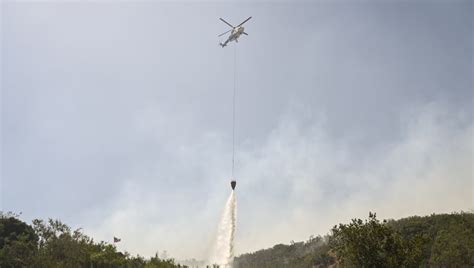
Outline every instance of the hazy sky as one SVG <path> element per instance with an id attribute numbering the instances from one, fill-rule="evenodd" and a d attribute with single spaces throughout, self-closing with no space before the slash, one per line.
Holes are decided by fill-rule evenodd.
<path id="1" fill-rule="evenodd" d="M 364 218 L 373 210 L 383 219 L 473 209 L 473 121 L 473 1 L 320 1 L 299 3 L 171 2 L 146 1 L 140 2 L 2 2 L 1 9 L 1 165 L 0 210 L 21 212 L 24 220 L 58 218 L 74 228 L 83 227 L 87 234 L 110 242 L 115 235 L 123 239 L 118 249 L 149 256 L 159 249 L 179 258 L 205 258 L 212 242 L 218 219 L 230 190 L 232 135 L 232 102 L 234 43 L 222 50 L 217 35 L 229 29 L 217 18 L 222 17 L 235 24 L 253 15 L 245 25 L 248 36 L 242 36 L 237 46 L 236 167 L 238 213 L 237 252 L 242 253 L 327 233 L 334 224 L 356 217 Z"/>

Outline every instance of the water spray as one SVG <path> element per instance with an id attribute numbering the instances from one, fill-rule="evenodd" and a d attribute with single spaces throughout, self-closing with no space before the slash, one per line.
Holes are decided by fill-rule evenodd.
<path id="1" fill-rule="evenodd" d="M 211 264 L 220 266 L 218 268 L 232 268 L 234 257 L 234 240 L 235 236 L 236 216 L 236 203 L 235 192 L 236 191 L 232 190 L 228 198 L 218 226 L 216 243 L 213 254 L 211 258 Z"/>

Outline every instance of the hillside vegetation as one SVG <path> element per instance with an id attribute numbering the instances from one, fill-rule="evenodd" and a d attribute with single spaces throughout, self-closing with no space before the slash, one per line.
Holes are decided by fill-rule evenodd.
<path id="1" fill-rule="evenodd" d="M 460 213 L 433 215 L 421 217 L 415 216 L 398 220 L 385 220 L 381 222 L 376 218 L 376 214 L 369 213 L 369 218 L 365 220 L 355 219 L 349 223 L 336 225 L 326 237 L 311 237 L 308 241 L 292 243 L 288 245 L 280 244 L 268 249 L 260 250 L 256 252 L 242 255 L 235 259 L 235 268 L 270 268 L 289 267 L 293 268 L 304 267 L 474 267 L 474 213 Z"/>
<path id="2" fill-rule="evenodd" d="M 58 220 L 50 220 L 46 222 L 36 219 L 30 225 L 18 219 L 18 215 L 10 213 L 0 213 L 0 267 L 4 268 L 11 267 L 66 267 L 102 268 L 119 267 L 148 267 L 165 268 L 186 267 L 175 264 L 174 259 L 167 259 L 163 260 L 156 256 L 149 259 L 145 259 L 140 256 L 132 256 L 126 252 L 124 253 L 117 251 L 115 245 L 104 242 L 96 242 L 88 236 L 82 233 L 81 229 L 73 230 L 69 227 Z"/>
<path id="3" fill-rule="evenodd" d="M 268 249 L 242 255 L 236 258 L 234 268 L 275 268 L 286 267 L 290 268 L 335 267 L 474 267 L 474 213 L 460 213 L 433 215 L 421 217 L 417 216 L 396 220 L 379 221 L 372 212 L 366 220 L 354 219 L 351 222 L 334 226 L 329 235 L 312 237 L 302 242 L 293 242 L 289 245 L 280 244 Z M 80 229 L 74 230 L 57 220 L 33 220 L 31 225 L 24 222 L 12 213 L 0 213 L 0 267 L 154 267 L 163 268 L 186 267 L 178 264 L 172 259 L 161 259 L 156 256 L 146 259 L 140 256 L 132 256 L 126 252 L 119 252 L 114 245 L 102 241 L 98 243 L 83 233 Z"/>

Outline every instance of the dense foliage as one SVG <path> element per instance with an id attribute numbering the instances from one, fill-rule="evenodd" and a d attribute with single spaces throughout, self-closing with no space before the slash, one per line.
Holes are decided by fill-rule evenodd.
<path id="1" fill-rule="evenodd" d="M 295 243 L 293 242 L 289 245 L 279 244 L 269 249 L 260 250 L 254 253 L 244 254 L 236 258 L 234 266 L 238 268 L 242 267 L 249 268 L 266 268 L 272 267 L 276 268 L 285 267 L 292 267 L 296 268 L 311 267 L 316 263 L 327 266 L 335 263 L 335 258 L 329 254 L 329 247 L 327 241 L 328 238 L 318 237 L 310 237 L 308 241 Z"/>
<path id="2" fill-rule="evenodd" d="M 474 213 L 457 213 L 405 218 L 399 220 L 379 221 L 374 213 L 369 213 L 369 218 L 365 220 L 355 219 L 347 224 L 340 224 L 331 229 L 331 234 L 323 238 L 319 237 L 311 238 L 305 242 L 292 243 L 288 245 L 279 244 L 272 248 L 242 255 L 236 258 L 235 267 L 240 268 L 292 267 L 396 267 L 474 267 Z"/>
<path id="3" fill-rule="evenodd" d="M 329 235 L 312 237 L 303 242 L 291 242 L 290 245 L 279 244 L 271 248 L 239 256 L 235 260 L 234 268 L 278 268 L 289 267 L 293 268 L 314 267 L 474 267 L 474 213 L 461 213 L 434 215 L 422 217 L 417 216 L 396 220 L 380 221 L 371 212 L 367 220 L 355 219 L 349 223 L 336 225 Z M 157 256 L 147 259 L 140 256 L 132 256 L 126 252 L 119 252 L 113 244 L 95 241 L 83 233 L 80 229 L 74 230 L 57 220 L 33 220 L 31 225 L 20 220 L 18 216 L 11 213 L 6 214 L 0 213 L 0 267 L 153 267 L 164 268 L 185 267 L 175 263 L 174 259 L 161 259 Z"/>
<path id="4" fill-rule="evenodd" d="M 455 213 L 451 214 L 432 215 L 423 217 L 417 216 L 401 219 L 396 221 L 392 220 L 387 224 L 399 232 L 406 239 L 411 239 L 417 236 L 424 238 L 424 242 L 421 247 L 422 261 L 422 266 L 451 267 L 474 267 L 474 213 Z"/>
<path id="5" fill-rule="evenodd" d="M 418 234 L 409 239 L 404 239 L 401 234 L 388 225 L 377 220 L 375 214 L 369 213 L 369 219 L 364 221 L 360 219 L 353 219 L 351 223 L 347 224 L 340 224 L 332 229 L 332 235 L 330 241 L 330 247 L 335 252 L 339 262 L 349 267 L 418 267 L 421 262 L 421 247 L 423 243 L 423 238 Z"/>
<path id="6" fill-rule="evenodd" d="M 175 263 L 173 259 L 162 260 L 156 256 L 147 260 L 139 256 L 131 256 L 127 253 L 118 252 L 114 245 L 103 242 L 96 242 L 91 238 L 82 233 L 80 229 L 72 231 L 68 226 L 57 220 L 50 220 L 46 222 L 39 220 L 33 220 L 32 227 L 18 219 L 18 216 L 10 213 L 6 214 L 1 213 L 0 216 L 0 267 L 4 268 L 11 267 L 95 267 L 99 268 L 104 267 L 141 267 L 172 268 L 181 266 Z"/>

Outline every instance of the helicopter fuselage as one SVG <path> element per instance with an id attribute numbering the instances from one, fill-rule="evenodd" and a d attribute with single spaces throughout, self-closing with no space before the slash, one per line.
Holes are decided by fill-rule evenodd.
<path id="1" fill-rule="evenodd" d="M 237 41 L 240 36 L 244 31 L 244 27 L 240 26 L 241 27 L 237 27 L 232 30 L 231 34 L 228 39 L 228 42 L 233 41 Z"/>

